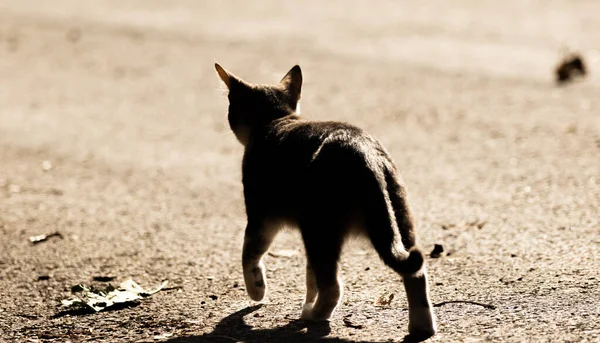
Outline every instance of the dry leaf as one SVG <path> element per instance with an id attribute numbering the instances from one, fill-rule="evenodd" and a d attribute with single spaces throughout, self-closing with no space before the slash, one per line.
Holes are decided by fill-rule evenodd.
<path id="1" fill-rule="evenodd" d="M 97 289 L 93 287 L 89 288 L 82 285 L 77 285 L 72 287 L 72 292 L 76 293 L 81 292 L 82 294 L 71 299 L 62 300 L 61 303 L 63 307 L 87 308 L 95 312 L 99 312 L 117 304 L 122 304 L 135 301 L 151 295 L 159 291 L 167 285 L 168 281 L 164 281 L 161 285 L 153 289 L 147 290 L 144 289 L 132 280 L 128 279 L 120 284 L 118 288 L 115 288 L 109 284 L 105 289 Z"/>
<path id="2" fill-rule="evenodd" d="M 389 306 L 394 298 L 395 297 L 394 293 L 389 293 L 389 295 L 386 291 L 386 293 L 384 293 L 379 297 L 377 301 L 377 305 L 384 306 Z"/>

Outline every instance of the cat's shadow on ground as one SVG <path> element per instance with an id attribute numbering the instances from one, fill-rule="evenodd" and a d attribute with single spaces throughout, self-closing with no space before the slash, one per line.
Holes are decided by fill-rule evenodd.
<path id="1" fill-rule="evenodd" d="M 352 343 L 353 341 L 343 339 L 326 337 L 330 334 L 331 330 L 328 322 L 315 323 L 311 323 L 300 320 L 294 320 L 283 326 L 270 329 L 255 329 L 244 322 L 244 317 L 249 314 L 259 309 L 263 305 L 255 305 L 240 310 L 222 319 L 211 333 L 197 336 L 176 337 L 168 340 L 169 343 L 221 343 L 244 342 L 258 342 L 277 343 L 282 342 L 286 343 L 301 342 L 347 343 Z M 402 342 L 406 343 L 419 342 L 423 340 L 410 336 L 406 336 Z M 366 341 L 362 340 L 359 342 L 372 343 L 378 343 L 384 341 Z"/>

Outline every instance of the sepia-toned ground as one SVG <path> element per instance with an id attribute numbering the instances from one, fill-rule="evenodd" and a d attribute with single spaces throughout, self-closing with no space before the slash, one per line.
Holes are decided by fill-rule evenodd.
<path id="1" fill-rule="evenodd" d="M 266 259 L 269 294 L 263 306 L 254 306 L 244 291 L 240 257 L 245 224 L 240 169 L 243 150 L 229 130 L 226 118 L 227 101 L 212 66 L 215 61 L 247 80 L 259 83 L 277 82 L 294 64 L 301 64 L 304 74 L 302 113 L 312 120 L 344 120 L 366 129 L 380 139 L 393 156 L 408 185 L 410 199 L 418 221 L 418 242 L 427 252 L 440 243 L 449 255 L 427 260 L 433 303 L 462 300 L 494 305 L 494 309 L 467 303 L 447 303 L 435 308 L 440 331 L 430 342 L 600 342 L 600 34 L 598 1 L 392 1 L 271 1 L 253 2 L 176 0 L 18 1 L 1 0 L 0 5 L 0 341 L 5 342 L 303 342 L 401 342 L 407 333 L 406 300 L 400 278 L 384 266 L 369 246 L 350 243 L 340 265 L 346 294 L 329 325 L 306 325 L 298 321 L 304 289 L 304 256 L 298 233 L 281 233 Z M 138 306 L 89 315 L 63 314 L 56 305 L 71 295 L 71 285 L 105 285 L 91 280 L 95 276 L 115 276 L 114 284 L 130 278 L 148 288 L 168 279 L 167 289 L 141 301 Z M 553 70 L 565 45 L 582 51 L 591 73 L 587 79 L 561 88 L 554 84 Z M 31 245 L 27 237 L 59 231 L 62 237 Z M 378 305 L 380 295 L 395 294 L 390 305 Z"/>

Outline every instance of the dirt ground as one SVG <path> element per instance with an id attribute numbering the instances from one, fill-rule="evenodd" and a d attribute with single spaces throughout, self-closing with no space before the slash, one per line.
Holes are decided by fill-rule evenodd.
<path id="1" fill-rule="evenodd" d="M 227 102 L 212 66 L 215 61 L 242 77 L 258 83 L 276 82 L 297 62 L 304 68 L 303 115 L 314 120 L 345 120 L 366 129 L 384 142 L 403 174 L 418 222 L 418 242 L 427 252 L 440 243 L 449 254 L 428 262 L 433 303 L 464 300 L 493 305 L 494 309 L 466 303 L 447 303 L 435 308 L 440 331 L 430 342 L 600 342 L 600 157 L 600 26 L 598 1 L 501 1 L 431 0 L 414 2 L 378 1 L 274 1 L 251 2 L 174 0 L 18 1 L 1 0 L 0 5 L 0 342 L 189 342 L 359 342 L 402 341 L 407 332 L 406 300 L 400 278 L 385 267 L 370 247 L 351 243 L 340 264 L 345 285 L 344 300 L 328 325 L 306 325 L 298 321 L 304 289 L 304 257 L 298 233 L 287 232 L 277 237 L 271 251 L 293 250 L 287 254 L 266 257 L 270 287 L 267 301 L 255 307 L 245 293 L 241 271 L 241 247 L 245 222 L 240 174 L 242 148 L 229 131 L 226 116 Z M 57 306 L 75 284 L 105 285 L 91 280 L 97 275 L 116 275 L 115 283 L 131 278 L 147 288 L 169 279 L 168 288 L 126 309 L 87 315 L 61 315 Z M 587 79 L 561 88 L 554 84 L 553 69 L 565 45 L 582 51 L 591 72 Z M 33 246 L 27 237 L 56 231 L 64 235 Z M 390 305 L 377 305 L 379 296 L 391 293 L 396 295 Z"/>

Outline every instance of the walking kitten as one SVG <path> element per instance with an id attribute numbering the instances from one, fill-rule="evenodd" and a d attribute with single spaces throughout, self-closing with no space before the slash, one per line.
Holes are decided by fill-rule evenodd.
<path id="1" fill-rule="evenodd" d="M 218 75 L 228 88 L 229 109 L 228 118 L 231 129 L 245 149 L 242 166 L 242 172 L 247 219 L 242 258 L 244 277 L 249 296 L 256 301 L 262 300 L 266 291 L 265 269 L 262 259 L 278 231 L 285 225 L 299 228 L 307 255 L 306 278 L 307 290 L 301 317 L 307 320 L 328 320 L 341 299 L 342 289 L 338 274 L 338 262 L 344 241 L 351 235 L 360 235 L 368 238 L 385 264 L 402 276 L 409 305 L 409 334 L 428 337 L 436 333 L 436 325 L 428 294 L 427 276 L 422 253 L 415 247 L 414 224 L 407 202 L 406 190 L 390 156 L 378 141 L 357 127 L 342 122 L 317 122 L 304 119 L 296 113 L 301 95 L 302 75 L 300 66 L 294 66 L 277 85 L 259 85 L 247 83 L 215 64 Z"/>

